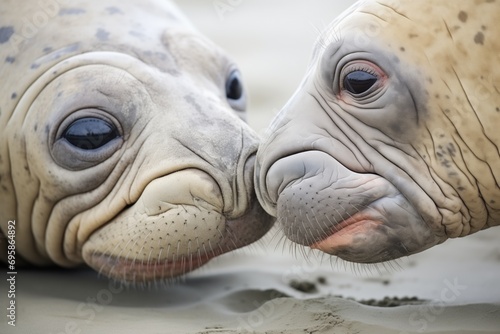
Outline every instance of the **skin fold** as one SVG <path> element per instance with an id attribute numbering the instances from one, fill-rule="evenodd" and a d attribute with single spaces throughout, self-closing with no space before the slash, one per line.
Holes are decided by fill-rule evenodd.
<path id="1" fill-rule="evenodd" d="M 367 263 L 383 262 L 423 251 L 450 238 L 463 237 L 500 223 L 500 134 L 497 128 L 500 123 L 500 31 L 500 7 L 498 1 L 390 1 L 359 1 L 335 20 L 317 40 L 310 65 L 300 86 L 270 125 L 257 157 L 256 182 L 257 196 L 267 212 L 275 216 L 290 240 L 354 262 Z"/>

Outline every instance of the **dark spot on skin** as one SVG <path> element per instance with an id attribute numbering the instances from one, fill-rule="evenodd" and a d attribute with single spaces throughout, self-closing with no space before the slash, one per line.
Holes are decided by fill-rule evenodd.
<path id="1" fill-rule="evenodd" d="M 418 34 L 411 33 L 407 36 L 410 38 L 414 38 L 418 37 Z"/>
<path id="2" fill-rule="evenodd" d="M 487 30 L 487 27 L 484 25 L 482 25 L 481 28 L 484 32 L 485 31 Z"/>
<path id="3" fill-rule="evenodd" d="M 95 36 L 101 41 L 105 41 L 109 39 L 109 32 L 101 28 L 99 28 L 96 33 Z"/>
<path id="4" fill-rule="evenodd" d="M 10 63 L 14 63 L 15 59 L 15 57 L 11 57 L 9 56 L 5 58 L 5 62 Z"/>
<path id="5" fill-rule="evenodd" d="M 442 166 L 446 168 L 450 168 L 451 167 L 450 162 L 448 159 L 443 159 L 441 163 Z"/>
<path id="6" fill-rule="evenodd" d="M 135 37 L 140 38 L 142 39 L 144 36 L 144 34 L 138 31 L 132 30 L 128 32 L 129 34 L 130 35 Z"/>
<path id="7" fill-rule="evenodd" d="M 497 106 L 495 110 L 498 112 L 500 112 L 500 108 L 498 107 Z"/>
<path id="8" fill-rule="evenodd" d="M 402 133 L 403 131 L 401 122 L 394 122 L 390 124 L 390 127 L 393 132 L 398 133 Z"/>
<path id="9" fill-rule="evenodd" d="M 479 44 L 483 45 L 484 43 L 484 34 L 481 32 L 477 32 L 477 33 L 474 38 L 474 42 L 477 44 Z"/>
<path id="10" fill-rule="evenodd" d="M 405 48 L 404 47 L 400 47 L 400 51 L 404 52 L 405 50 Z"/>
<path id="11" fill-rule="evenodd" d="M 457 188 L 459 191 L 463 191 L 466 189 L 464 187 L 460 186 Z"/>
<path id="12" fill-rule="evenodd" d="M 195 110 L 201 113 L 202 112 L 202 108 L 201 107 L 195 100 L 191 95 L 186 95 L 185 97 L 184 95 L 184 100 L 189 104 L 195 108 Z"/>
<path id="13" fill-rule="evenodd" d="M 53 48 L 51 47 L 46 47 L 42 50 L 44 53 L 48 53 L 53 51 Z"/>
<path id="14" fill-rule="evenodd" d="M 78 15 L 82 14 L 86 12 L 84 9 L 80 8 L 62 8 L 59 12 L 58 16 L 71 15 Z"/>
<path id="15" fill-rule="evenodd" d="M 0 27 L 0 44 L 2 44 L 8 42 L 11 37 L 14 33 L 14 30 L 12 26 L 3 26 L 5 27 Z"/>
<path id="16" fill-rule="evenodd" d="M 11 99 L 16 99 L 17 97 L 17 93 L 15 92 L 14 91 L 11 95 Z"/>
<path id="17" fill-rule="evenodd" d="M 34 63 L 29 67 L 32 69 L 36 69 L 40 67 L 40 64 L 36 63 Z"/>
<path id="18" fill-rule="evenodd" d="M 435 94 L 435 98 L 438 99 L 440 98 L 440 95 L 439 94 Z"/>
<path id="19" fill-rule="evenodd" d="M 155 52 L 155 56 L 162 61 L 165 61 L 167 59 L 167 55 L 165 53 L 159 52 Z"/>
<path id="20" fill-rule="evenodd" d="M 49 125 L 46 125 L 45 129 L 45 133 L 48 134 L 50 130 Z"/>
<path id="21" fill-rule="evenodd" d="M 36 132 L 38 128 L 38 124 L 35 124 L 34 129 L 35 133 Z"/>
<path id="22" fill-rule="evenodd" d="M 495 200 L 490 200 L 490 204 L 495 204 L 496 203 Z"/>
<path id="23" fill-rule="evenodd" d="M 449 143 L 447 147 L 448 154 L 452 157 L 455 157 L 456 149 L 453 143 Z"/>
<path id="24" fill-rule="evenodd" d="M 120 8 L 113 6 L 109 7 L 107 7 L 106 10 L 107 11 L 109 15 L 120 14 L 124 14 L 124 13 Z"/>
<path id="25" fill-rule="evenodd" d="M 462 11 L 460 11 L 458 15 L 458 19 L 462 22 L 465 23 L 467 21 L 468 15 L 466 12 Z"/>

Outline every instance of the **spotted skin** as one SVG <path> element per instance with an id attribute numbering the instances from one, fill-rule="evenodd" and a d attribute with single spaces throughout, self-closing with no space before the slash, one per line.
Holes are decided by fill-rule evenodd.
<path id="1" fill-rule="evenodd" d="M 486 228 L 500 224 L 500 131 L 500 39 L 500 4 L 497 0 L 460 1 L 429 0 L 425 1 L 359 1 L 335 20 L 317 40 L 310 65 L 300 86 L 269 127 L 267 137 L 259 148 L 256 175 L 257 196 L 268 212 L 277 217 L 287 237 L 297 243 L 315 248 L 350 261 L 367 263 L 382 262 L 419 252 L 451 238 L 466 236 Z"/>
<path id="2" fill-rule="evenodd" d="M 240 75 L 235 64 L 215 45 L 197 32 L 173 4 L 164 0 L 130 1 L 107 0 L 96 2 L 57 0 L 43 2 L 6 0 L 0 10 L 0 252 L 2 260 L 7 261 L 8 221 L 16 221 L 16 263 L 73 267 L 85 264 L 112 278 L 129 282 L 142 282 L 168 279 L 193 270 L 221 254 L 246 245 L 260 238 L 272 225 L 273 220 L 259 205 L 253 189 L 253 171 L 258 138 L 245 122 L 245 93 L 230 87 L 241 87 Z"/>

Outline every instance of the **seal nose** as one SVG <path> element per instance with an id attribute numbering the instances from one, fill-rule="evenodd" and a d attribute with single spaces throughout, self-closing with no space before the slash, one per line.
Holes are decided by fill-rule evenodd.
<path id="1" fill-rule="evenodd" d="M 256 182 L 257 195 L 263 206 L 270 215 L 277 216 L 277 204 L 281 195 L 285 189 L 293 185 L 297 181 L 315 177 L 322 176 L 325 171 L 325 164 L 329 157 L 326 153 L 310 151 L 303 153 L 299 153 L 279 159 L 270 166 L 266 173 L 259 164 L 257 167 L 259 173 L 265 173 L 265 175 L 261 174 L 262 183 Z"/>
<path id="2" fill-rule="evenodd" d="M 205 173 L 194 169 L 186 169 L 152 181 L 146 188 L 139 202 L 142 204 L 146 214 L 150 216 L 157 215 L 164 212 L 177 205 L 192 205 L 203 208 L 221 212 L 224 206 L 221 192 L 216 182 Z"/>

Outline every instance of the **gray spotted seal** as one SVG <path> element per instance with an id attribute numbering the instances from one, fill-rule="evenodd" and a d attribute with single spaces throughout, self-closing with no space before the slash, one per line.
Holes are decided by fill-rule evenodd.
<path id="1" fill-rule="evenodd" d="M 248 244 L 260 238 L 272 225 L 273 219 L 258 205 L 253 186 L 253 171 L 258 138 L 244 121 L 246 100 L 238 69 L 222 50 L 198 33 L 171 2 L 161 0 L 127 1 L 110 0 L 94 2 L 57 0 L 37 1 L 3 1 L 0 11 L 0 102 L 0 232 L 7 237 L 8 221 L 15 221 L 16 260 L 38 265 L 78 266 L 83 263 L 112 278 L 132 282 L 159 280 L 181 275 L 202 265 L 214 257 Z M 6 239 L 0 236 L 1 256 L 5 260 Z"/>
<path id="2" fill-rule="evenodd" d="M 259 199 L 268 212 L 276 216 L 290 240 L 354 262 L 367 263 L 381 262 L 423 251 L 450 238 L 463 237 L 500 223 L 500 38 L 500 4 L 497 0 L 459 1 L 432 0 L 420 1 L 359 1 L 333 22 L 316 43 L 311 63 L 299 88 L 273 121 L 259 149 L 255 181 Z"/>

